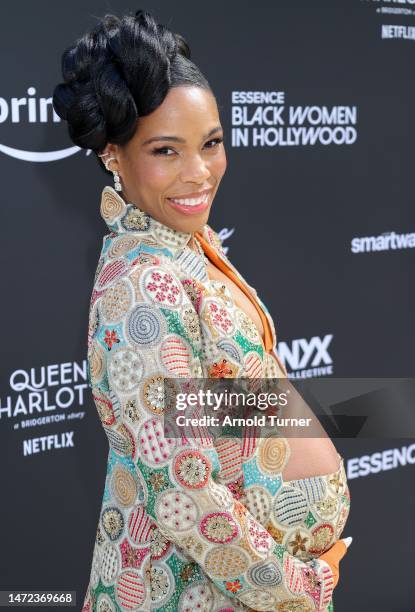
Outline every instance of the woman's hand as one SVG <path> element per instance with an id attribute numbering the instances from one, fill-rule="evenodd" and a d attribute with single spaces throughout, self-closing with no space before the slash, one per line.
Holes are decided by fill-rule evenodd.
<path id="1" fill-rule="evenodd" d="M 339 580 L 339 564 L 341 559 L 343 558 L 347 551 L 347 549 L 351 543 L 352 539 L 351 537 L 338 540 L 334 545 L 318 558 L 325 561 L 330 567 L 333 573 L 334 587 L 336 586 Z"/>

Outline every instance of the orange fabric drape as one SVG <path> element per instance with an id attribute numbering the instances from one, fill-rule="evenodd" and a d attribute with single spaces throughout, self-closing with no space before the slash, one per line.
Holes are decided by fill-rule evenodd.
<path id="1" fill-rule="evenodd" d="M 272 332 L 267 318 L 262 309 L 249 290 L 236 275 L 221 259 L 217 254 L 214 249 L 206 240 L 198 230 L 195 235 L 199 241 L 206 255 L 212 262 L 215 265 L 225 274 L 243 291 L 253 304 L 257 310 L 262 322 L 264 329 L 264 347 L 266 352 L 271 352 L 273 345 Z"/>

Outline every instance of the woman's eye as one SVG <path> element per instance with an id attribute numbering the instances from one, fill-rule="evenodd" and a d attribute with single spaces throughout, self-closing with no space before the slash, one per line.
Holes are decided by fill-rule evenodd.
<path id="1" fill-rule="evenodd" d="M 173 153 L 175 153 L 174 149 L 173 149 L 169 147 L 161 147 L 153 149 L 152 154 L 154 155 L 158 155 L 173 156 L 165 152 L 169 151 L 173 151 Z M 213 147 L 218 145 L 223 142 L 223 137 L 219 138 L 213 139 L 207 142 L 205 146 L 208 145 L 212 145 L 206 147 L 212 149 Z"/>
<path id="2" fill-rule="evenodd" d="M 223 138 L 221 137 L 219 138 L 213 139 L 209 141 L 205 144 L 213 143 L 217 143 L 219 145 L 222 141 L 223 143 Z M 207 148 L 213 148 L 213 146 L 209 147 Z M 214 146 L 216 146 L 215 144 Z"/>
<path id="3" fill-rule="evenodd" d="M 152 153 L 155 155 L 164 155 L 166 150 L 167 151 L 169 150 L 173 151 L 174 150 L 169 147 L 162 147 L 154 149 L 153 149 Z M 166 155 L 169 156 L 171 155 Z"/>

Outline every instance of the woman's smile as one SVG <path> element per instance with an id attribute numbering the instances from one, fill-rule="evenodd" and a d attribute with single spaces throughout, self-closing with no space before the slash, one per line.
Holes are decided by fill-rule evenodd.
<path id="1" fill-rule="evenodd" d="M 212 187 L 203 191 L 196 193 L 192 193 L 185 197 L 167 197 L 167 200 L 172 207 L 185 214 L 196 214 L 202 212 L 208 208 L 211 202 L 211 195 Z"/>

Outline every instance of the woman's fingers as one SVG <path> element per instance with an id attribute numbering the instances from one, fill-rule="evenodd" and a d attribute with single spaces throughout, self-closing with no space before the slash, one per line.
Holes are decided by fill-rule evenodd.
<path id="1" fill-rule="evenodd" d="M 347 547 L 349 547 L 352 542 L 353 538 L 351 537 L 350 537 L 343 538 L 344 541 Z"/>
<path id="2" fill-rule="evenodd" d="M 329 549 L 318 558 L 325 561 L 330 567 L 332 571 L 333 575 L 334 587 L 336 586 L 339 580 L 339 565 L 340 561 L 346 553 L 349 544 L 346 544 L 346 540 L 350 540 L 348 538 L 338 540 L 330 549 Z"/>

